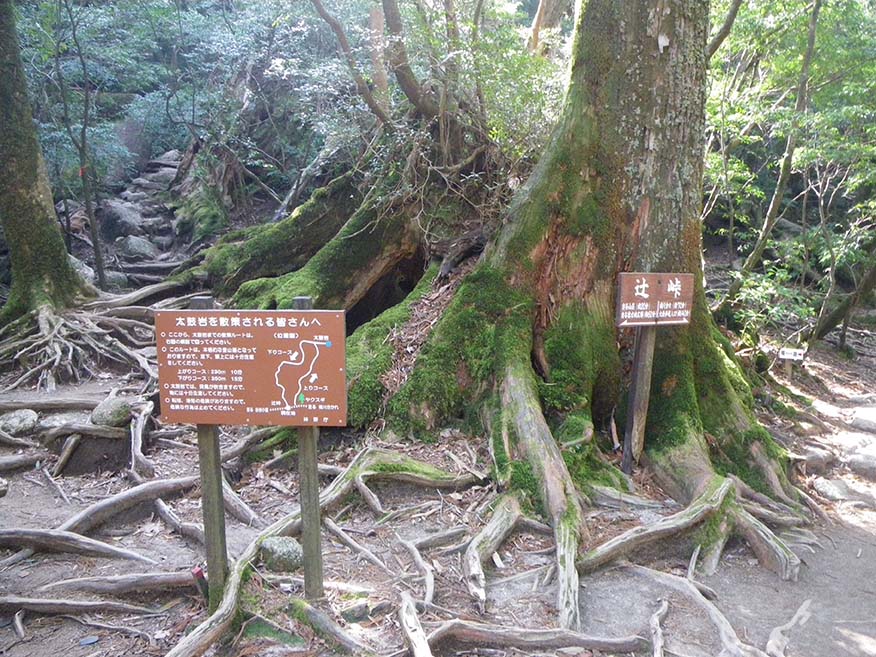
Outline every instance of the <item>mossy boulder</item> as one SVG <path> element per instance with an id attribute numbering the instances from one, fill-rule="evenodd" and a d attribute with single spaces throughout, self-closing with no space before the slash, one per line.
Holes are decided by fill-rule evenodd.
<path id="1" fill-rule="evenodd" d="M 267 569 L 276 572 L 293 572 L 301 567 L 303 558 L 303 551 L 298 541 L 290 537 L 277 537 L 266 538 L 262 543 L 260 549 L 260 554 L 262 561 Z"/>
<path id="2" fill-rule="evenodd" d="M 91 420 L 93 424 L 104 426 L 117 427 L 125 426 L 130 420 L 132 413 L 131 405 L 125 398 L 115 397 L 109 397 L 101 402 L 93 411 L 91 415 Z"/>

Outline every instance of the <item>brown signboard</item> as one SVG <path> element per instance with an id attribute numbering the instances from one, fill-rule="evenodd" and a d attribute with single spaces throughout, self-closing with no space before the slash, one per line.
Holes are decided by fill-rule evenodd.
<path id="1" fill-rule="evenodd" d="M 307 310 L 247 311 L 216 310 L 156 311 L 155 324 L 158 358 L 161 416 L 165 422 L 205 424 L 310 426 L 346 426 L 345 320 L 343 311 Z"/>
<path id="2" fill-rule="evenodd" d="M 690 322 L 693 299 L 694 276 L 688 273 L 620 273 L 619 278 L 616 323 L 618 327 L 625 327 L 686 324 Z"/>

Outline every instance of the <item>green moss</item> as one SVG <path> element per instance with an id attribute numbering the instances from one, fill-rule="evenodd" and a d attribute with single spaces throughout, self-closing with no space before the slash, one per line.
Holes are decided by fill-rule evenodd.
<path id="1" fill-rule="evenodd" d="M 615 468 L 599 459 L 595 451 L 597 447 L 592 443 L 587 443 L 563 451 L 562 455 L 571 476 L 577 487 L 586 492 L 595 484 L 603 485 L 625 490 L 623 474 Z"/>
<path id="2" fill-rule="evenodd" d="M 281 429 L 272 436 L 259 444 L 257 448 L 250 450 L 245 457 L 248 462 L 256 462 L 268 459 L 273 458 L 274 454 L 274 450 L 279 448 L 285 450 L 289 449 L 297 445 L 297 433 L 295 429 L 287 427 Z"/>
<path id="3" fill-rule="evenodd" d="M 376 260 L 382 255 L 406 249 L 413 253 L 416 245 L 412 238 L 408 215 L 400 211 L 381 213 L 382 208 L 373 198 L 363 202 L 335 236 L 329 241 L 299 270 L 273 278 L 260 278 L 241 284 L 230 303 L 235 307 L 270 309 L 292 307 L 295 296 L 312 296 L 315 307 L 332 308 L 343 307 L 349 292 L 363 276 L 370 274 Z"/>
<path id="4" fill-rule="evenodd" d="M 364 428 L 380 414 L 387 391 L 380 379 L 392 364 L 394 356 L 394 347 L 386 338 L 394 327 L 405 325 L 410 316 L 411 306 L 429 292 L 438 269 L 436 264 L 426 272 L 414 290 L 400 303 L 390 308 L 356 330 L 347 341 L 348 410 L 348 422 L 351 426 Z"/>
<path id="5" fill-rule="evenodd" d="M 179 219 L 176 230 L 179 234 L 192 237 L 196 241 L 217 233 L 228 225 L 228 213 L 218 191 L 205 181 L 198 183 L 190 194 L 184 197 L 176 204 L 175 215 Z"/>
<path id="6" fill-rule="evenodd" d="M 373 465 L 370 469 L 374 473 L 407 473 L 421 476 L 440 481 L 451 479 L 452 477 L 445 472 L 428 464 L 405 458 L 396 463 L 386 462 L 381 462 Z"/>
<path id="7" fill-rule="evenodd" d="M 315 191 L 307 201 L 298 207 L 286 218 L 276 223 L 239 230 L 228 234 L 206 252 L 201 269 L 206 272 L 215 292 L 222 294 L 232 294 L 245 280 L 281 275 L 300 269 L 315 253 L 333 237 L 362 201 L 362 196 L 356 185 L 357 177 L 351 172 L 332 180 L 328 185 Z"/>
<path id="8" fill-rule="evenodd" d="M 530 338 L 530 323 L 531 297 L 509 288 L 502 271 L 483 265 L 467 277 L 422 351 L 410 379 L 389 402 L 387 418 L 393 428 L 421 435 L 454 418 L 464 419 L 467 412 L 476 408 L 496 374 L 505 365 L 505 354 L 516 353 Z"/>
<path id="9" fill-rule="evenodd" d="M 594 400 L 604 402 L 598 405 L 597 411 L 604 412 L 613 406 L 618 393 L 621 368 L 615 344 L 615 334 L 613 325 L 606 313 L 596 312 L 580 303 L 572 303 L 562 308 L 557 319 L 546 332 L 544 338 L 544 347 L 550 370 L 547 380 L 539 382 L 539 393 L 546 411 L 563 413 L 584 410 L 589 413 Z"/>
<path id="10" fill-rule="evenodd" d="M 524 501 L 532 506 L 533 510 L 541 516 L 544 512 L 544 506 L 541 494 L 541 490 L 539 482 L 530 464 L 525 461 L 515 460 L 510 463 L 510 477 L 509 481 L 511 488 L 521 491 L 524 497 Z"/>
<path id="11" fill-rule="evenodd" d="M 252 639 L 264 638 L 280 644 L 292 647 L 302 647 L 306 642 L 301 638 L 281 629 L 260 619 L 257 618 L 247 623 L 242 637 Z"/>

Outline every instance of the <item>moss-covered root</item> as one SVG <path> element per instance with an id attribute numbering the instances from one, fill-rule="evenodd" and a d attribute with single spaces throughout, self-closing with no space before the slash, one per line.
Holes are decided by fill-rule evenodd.
<path id="1" fill-rule="evenodd" d="M 337 233 L 354 212 L 362 200 L 353 173 L 347 173 L 329 182 L 326 186 L 315 191 L 307 202 L 298 207 L 287 217 L 278 223 L 254 227 L 230 233 L 207 251 L 201 268 L 206 274 L 214 291 L 221 295 L 232 295 L 244 281 L 257 278 L 279 276 L 299 269 Z"/>
<path id="2" fill-rule="evenodd" d="M 786 580 L 797 581 L 801 561 L 782 540 L 775 535 L 768 527 L 740 506 L 736 505 L 731 511 L 733 517 L 736 530 L 746 541 L 754 552 L 761 564 L 778 575 L 781 579 Z"/>
<path id="3" fill-rule="evenodd" d="M 471 475 L 457 477 L 395 451 L 367 447 L 359 453 L 347 467 L 320 493 L 320 505 L 323 510 L 335 507 L 354 490 L 357 477 L 367 482 L 370 478 L 399 481 L 432 488 L 457 489 L 476 483 L 476 478 Z M 168 653 L 165 657 L 199 657 L 231 629 L 238 610 L 243 576 L 258 553 L 261 544 L 267 537 L 294 534 L 300 531 L 300 509 L 295 509 L 291 513 L 277 521 L 261 532 L 245 549 L 231 567 L 226 583 L 221 603 L 215 612 L 188 634 Z"/>
<path id="4" fill-rule="evenodd" d="M 689 530 L 709 519 L 721 510 L 727 502 L 734 500 L 735 490 L 733 484 L 728 478 L 715 477 L 710 483 L 705 492 L 682 511 L 666 517 L 655 523 L 645 526 L 639 526 L 629 530 L 584 554 L 577 564 L 578 570 L 583 573 L 589 572 L 627 554 L 635 549 Z"/>
<path id="5" fill-rule="evenodd" d="M 376 201 L 366 199 L 345 224 L 340 231 L 297 271 L 274 278 L 261 278 L 243 283 L 232 298 L 232 305 L 243 308 L 275 309 L 292 307 L 295 296 L 312 296 L 315 307 L 332 308 L 349 308 L 362 299 L 367 292 L 402 261 L 414 257 L 421 243 L 415 226 L 403 208 L 394 208 L 384 214 Z"/>
<path id="6" fill-rule="evenodd" d="M 586 531 L 579 495 L 558 447 L 541 411 L 534 374 L 528 360 L 512 360 L 506 367 L 501 387 L 504 422 L 513 429 L 516 439 L 516 448 L 520 456 L 528 462 L 539 484 L 542 502 L 555 534 L 558 574 L 558 602 L 559 624 L 566 629 L 580 631 L 579 581 L 575 563 L 583 535 Z"/>
<path id="7" fill-rule="evenodd" d="M 469 592 L 476 600 L 482 614 L 485 610 L 486 592 L 486 579 L 482 565 L 483 562 L 496 552 L 507 537 L 514 529 L 522 515 L 519 492 L 512 492 L 503 495 L 495 502 L 493 513 L 489 522 L 470 542 L 463 558 L 463 570 L 466 584 Z"/>
<path id="8" fill-rule="evenodd" d="M 299 598 L 292 598 L 287 607 L 289 613 L 300 622 L 309 626 L 322 638 L 333 644 L 343 652 L 357 656 L 370 657 L 376 657 L 376 653 L 365 647 L 342 628 L 331 618 L 325 613 Z"/>

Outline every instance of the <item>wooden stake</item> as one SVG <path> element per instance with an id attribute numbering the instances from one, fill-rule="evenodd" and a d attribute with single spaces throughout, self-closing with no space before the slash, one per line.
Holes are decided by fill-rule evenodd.
<path id="1" fill-rule="evenodd" d="M 223 493 L 223 479 L 221 468 L 218 432 L 216 425 L 198 424 L 197 428 L 199 455 L 199 463 L 202 497 L 202 508 L 206 545 L 209 591 L 209 609 L 212 614 L 221 603 L 228 571 Z M 194 297 L 190 303 L 190 309 L 209 310 L 214 308 L 212 296 Z"/>
<path id="2" fill-rule="evenodd" d="M 300 499 L 302 526 L 302 541 L 305 596 L 310 600 L 324 597 L 323 574 L 323 565 L 320 532 L 321 525 L 319 497 L 319 486 L 317 456 L 319 429 L 316 425 L 298 428 L 298 454 Z M 312 297 L 295 297 L 292 304 L 295 310 L 313 310 Z"/>
<path id="3" fill-rule="evenodd" d="M 656 326 L 644 326 L 636 329 L 636 338 L 633 365 L 632 378 L 629 396 L 629 405 L 624 440 L 624 450 L 622 464 L 622 471 L 631 475 L 633 462 L 638 463 L 644 446 L 644 437 L 645 425 L 648 411 L 654 349 L 656 336 Z"/>

